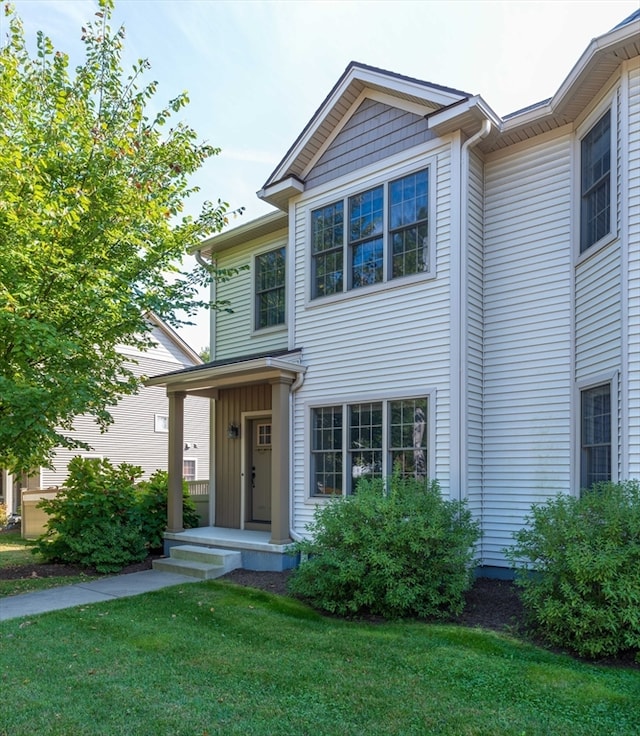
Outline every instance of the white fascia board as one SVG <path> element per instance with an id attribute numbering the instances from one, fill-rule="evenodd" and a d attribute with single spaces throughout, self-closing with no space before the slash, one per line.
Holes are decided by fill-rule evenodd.
<path id="1" fill-rule="evenodd" d="M 570 96 L 575 86 L 579 84 L 583 76 L 599 54 L 614 51 L 616 47 L 623 44 L 637 35 L 640 30 L 640 23 L 633 22 L 609 33 L 603 35 L 592 40 L 552 98 L 545 104 L 509 118 L 504 124 L 505 131 L 532 123 L 539 119 L 552 115 L 561 107 L 563 102 Z"/>
<path id="2" fill-rule="evenodd" d="M 286 228 L 288 223 L 288 215 L 279 210 L 274 211 L 249 221 L 206 239 L 199 245 L 191 250 L 191 252 L 200 251 L 205 255 L 213 254 L 243 242 L 251 241 L 256 237 L 262 237 Z"/>
<path id="3" fill-rule="evenodd" d="M 456 129 L 455 124 L 458 119 L 472 111 L 477 111 L 483 119 L 488 119 L 495 127 L 499 132 L 502 128 L 503 122 L 499 115 L 485 102 L 479 94 L 466 100 L 460 101 L 456 104 L 454 103 L 443 109 L 428 115 L 427 119 L 429 129 L 436 130 L 446 128 L 447 132 Z"/>
<path id="4" fill-rule="evenodd" d="M 289 177 L 272 185 L 264 187 L 256 193 L 259 198 L 266 201 L 279 200 L 278 196 L 287 192 L 287 199 L 294 195 L 304 192 L 304 183 L 294 177 Z"/>
<path id="5" fill-rule="evenodd" d="M 184 353 L 190 358 L 195 365 L 199 365 L 203 364 L 203 361 L 197 353 L 186 343 L 176 331 L 157 316 L 153 312 L 149 312 L 146 317 L 159 329 Z"/>

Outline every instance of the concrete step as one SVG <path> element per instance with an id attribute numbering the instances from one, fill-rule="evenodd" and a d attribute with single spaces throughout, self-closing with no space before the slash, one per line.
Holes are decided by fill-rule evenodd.
<path id="1" fill-rule="evenodd" d="M 217 548 L 207 548 L 195 545 L 178 545 L 171 548 L 169 558 L 162 558 L 153 561 L 153 570 L 176 573 L 204 580 L 217 578 L 241 566 L 241 553 L 236 551 Z"/>

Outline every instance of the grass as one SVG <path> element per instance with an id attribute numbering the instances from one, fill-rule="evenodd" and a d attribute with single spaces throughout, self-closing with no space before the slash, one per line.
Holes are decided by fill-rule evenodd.
<path id="1" fill-rule="evenodd" d="M 0 534 L 0 568 L 41 563 L 43 559 L 38 555 L 32 553 L 33 541 L 22 538 L 19 531 Z M 90 579 L 94 576 L 83 574 L 69 576 L 42 577 L 34 576 L 26 579 L 10 580 L 0 580 L 0 599 L 5 596 L 13 595 L 82 582 Z"/>
<path id="2" fill-rule="evenodd" d="M 11 695 L 0 704 L 0 735 L 85 736 L 132 734 L 139 736 L 211 736 L 215 734 L 281 736 L 388 736 L 470 736 L 640 735 L 640 671 L 589 665 L 527 645 L 503 635 L 460 627 L 414 623 L 368 624 L 321 617 L 299 602 L 215 580 L 165 589 L 150 594 L 0 623 L 2 689 Z"/>

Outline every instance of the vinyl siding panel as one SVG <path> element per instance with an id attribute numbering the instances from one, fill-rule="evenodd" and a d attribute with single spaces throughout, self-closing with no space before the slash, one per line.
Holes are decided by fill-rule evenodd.
<path id="1" fill-rule="evenodd" d="M 483 277 L 484 215 L 484 164 L 476 154 L 470 156 L 470 167 L 468 187 L 468 239 L 466 296 L 467 308 L 467 418 L 466 422 L 467 442 L 467 468 L 466 487 L 461 490 L 466 495 L 475 518 L 480 519 L 482 514 L 483 450 L 482 442 L 483 432 Z"/>
<path id="2" fill-rule="evenodd" d="M 636 65 L 629 73 L 628 85 L 629 93 L 629 107 L 627 128 L 628 134 L 628 207 L 626 214 L 628 218 L 628 257 L 626 286 L 628 297 L 627 313 L 628 319 L 626 330 L 628 362 L 626 367 L 628 431 L 627 442 L 627 467 L 622 469 L 623 479 L 630 478 L 640 479 L 640 67 Z"/>
<path id="3" fill-rule="evenodd" d="M 348 403 L 355 400 L 372 401 L 400 397 L 423 396 L 433 390 L 431 413 L 433 420 L 429 430 L 434 436 L 434 457 L 430 458 L 431 474 L 438 478 L 446 495 L 449 487 L 450 423 L 449 389 L 451 336 L 449 274 L 451 219 L 450 150 L 446 147 L 437 151 L 432 169 L 431 192 L 436 198 L 432 245 L 436 250 L 436 278 L 413 281 L 393 281 L 373 290 L 354 290 L 334 299 L 306 302 L 307 215 L 316 203 L 311 199 L 298 202 L 295 211 L 296 233 L 296 317 L 294 343 L 303 349 L 303 361 L 308 367 L 303 386 L 295 395 L 294 418 L 294 434 L 297 439 L 293 452 L 294 528 L 299 535 L 304 533 L 306 524 L 311 522 L 317 501 L 309 498 L 309 407 Z M 387 181 L 397 175 L 397 169 L 389 169 Z"/>
<path id="4" fill-rule="evenodd" d="M 53 459 L 54 469 L 41 469 L 40 485 L 44 488 L 62 485 L 67 475 L 67 463 L 76 455 L 97 455 L 109 460 L 116 465 L 125 462 L 142 467 L 145 478 L 158 469 L 167 470 L 168 454 L 168 433 L 155 432 L 155 414 L 168 415 L 168 402 L 164 387 L 142 387 L 137 395 L 124 397 L 111 411 L 114 421 L 106 433 L 101 433 L 91 417 L 81 416 L 75 420 L 75 436 L 91 445 L 91 450 L 69 450 L 58 448 Z M 209 400 L 188 396 L 185 401 L 185 441 L 195 446 L 185 451 L 184 458 L 196 460 L 196 479 L 208 479 L 209 472 Z M 152 332 L 157 346 L 144 353 L 127 348 L 123 348 L 136 362 L 128 366 L 137 376 L 151 376 L 173 371 L 194 364 L 174 342 L 161 331 L 156 329 Z"/>
<path id="5" fill-rule="evenodd" d="M 242 246 L 221 254 L 217 257 L 217 263 L 220 268 L 241 268 L 245 269 L 225 283 L 218 284 L 217 299 L 228 301 L 232 314 L 221 310 L 215 314 L 216 332 L 215 352 L 211 358 L 218 360 L 269 351 L 287 347 L 287 326 L 262 330 L 254 331 L 254 259 L 256 255 L 287 245 L 287 231 L 282 231 L 274 237 L 260 239 L 248 242 Z"/>
<path id="6" fill-rule="evenodd" d="M 512 544 L 512 533 L 522 527 L 531 503 L 569 489 L 570 450 L 571 338 L 571 139 L 567 134 L 510 154 L 494 156 L 486 162 L 484 325 L 484 518 L 483 565 L 504 565 L 503 548 Z"/>
<path id="7" fill-rule="evenodd" d="M 360 105 L 349 121 L 339 133 L 311 170 L 306 179 L 306 187 L 310 189 L 379 161 L 389 156 L 411 148 L 433 138 L 433 134 L 428 130 L 426 122 L 422 116 L 407 112 L 367 98 Z"/>

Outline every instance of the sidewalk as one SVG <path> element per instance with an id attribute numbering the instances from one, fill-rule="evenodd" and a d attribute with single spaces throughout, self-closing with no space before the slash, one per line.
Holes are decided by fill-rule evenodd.
<path id="1" fill-rule="evenodd" d="M 196 578 L 173 573 L 162 572 L 154 570 L 145 571 L 113 576 L 76 584 L 0 598 L 0 621 L 83 605 L 132 596 L 179 584 L 199 582 Z"/>

